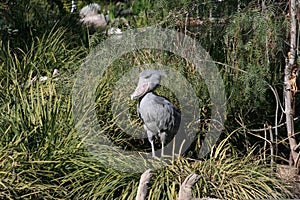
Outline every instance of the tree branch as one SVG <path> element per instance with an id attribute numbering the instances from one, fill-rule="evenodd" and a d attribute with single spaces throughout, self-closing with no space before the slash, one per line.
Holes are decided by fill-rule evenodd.
<path id="1" fill-rule="evenodd" d="M 181 185 L 180 188 L 179 192 L 179 196 L 178 200 L 192 200 L 192 188 L 195 183 L 199 180 L 201 176 L 196 174 L 190 174 L 184 181 Z"/>
<path id="2" fill-rule="evenodd" d="M 137 192 L 136 200 L 145 200 L 146 198 L 148 189 L 147 186 L 150 181 L 151 175 L 152 177 L 151 170 L 149 169 L 145 171 L 141 176 Z"/>
<path id="3" fill-rule="evenodd" d="M 276 126 L 269 126 L 265 128 L 255 129 L 249 129 L 249 131 L 256 132 L 260 132 L 265 130 L 276 129 L 285 125 L 286 125 L 286 122 L 279 124 Z M 293 118 L 293 121 L 296 121 L 300 119 L 300 116 Z"/>

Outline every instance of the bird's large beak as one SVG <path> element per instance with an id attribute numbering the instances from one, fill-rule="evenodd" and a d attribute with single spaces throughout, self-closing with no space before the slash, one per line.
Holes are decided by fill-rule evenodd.
<path id="1" fill-rule="evenodd" d="M 147 91 L 148 93 L 149 88 L 149 84 L 147 83 L 143 84 L 142 86 L 138 86 L 135 91 L 131 94 L 131 99 L 134 100 L 139 98 L 145 94 Z"/>

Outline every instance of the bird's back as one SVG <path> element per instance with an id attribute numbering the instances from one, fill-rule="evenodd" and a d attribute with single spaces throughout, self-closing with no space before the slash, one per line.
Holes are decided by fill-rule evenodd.
<path id="1" fill-rule="evenodd" d="M 138 106 L 138 112 L 145 125 L 150 130 L 154 133 L 158 133 L 160 131 L 172 132 L 179 128 L 178 127 L 180 122 L 181 117 L 180 114 L 173 104 L 163 97 L 157 95 L 151 92 L 145 95 L 141 100 Z"/>

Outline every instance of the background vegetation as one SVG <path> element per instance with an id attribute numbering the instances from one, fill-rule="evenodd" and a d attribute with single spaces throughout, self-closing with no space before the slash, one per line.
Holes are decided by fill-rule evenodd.
<path id="1" fill-rule="evenodd" d="M 115 119 L 111 112 L 110 100 L 113 87 L 120 76 L 134 66 L 144 63 L 156 62 L 170 66 L 179 71 L 191 82 L 201 101 L 200 110 L 199 134 L 187 156 L 179 159 L 155 172 L 149 187 L 149 199 L 176 199 L 179 185 L 189 173 L 197 173 L 203 175 L 193 190 L 196 197 L 214 197 L 225 199 L 300 198 L 292 179 L 280 179 L 276 172 L 277 164 L 289 164 L 289 148 L 285 126 L 275 127 L 275 125 L 284 123 L 284 112 L 276 106 L 276 94 L 282 103 L 284 66 L 288 50 L 289 26 L 288 3 L 280 0 L 246 1 L 217 1 L 205 0 L 197 2 L 188 0 L 172 1 L 143 1 L 93 1 L 100 4 L 102 12 L 108 14 L 113 22 L 106 28 L 115 27 L 125 30 L 153 25 L 176 30 L 188 35 L 199 42 L 209 52 L 221 71 L 226 88 L 227 104 L 227 118 L 221 137 L 211 153 L 205 158 L 201 160 L 197 157 L 203 138 L 209 129 L 208 121 L 210 117 L 210 99 L 206 87 L 201 78 L 195 73 L 194 66 L 183 59 L 164 52 L 144 50 L 127 54 L 115 61 L 100 82 L 97 97 L 99 122 L 114 142 L 126 149 L 149 151 L 148 141 L 138 140 L 129 137 L 114 123 Z M 90 30 L 78 22 L 79 14 L 70 14 L 71 1 L 63 0 L 50 1 L 44 0 L 6 0 L 0 4 L 0 45 L 0 199 L 135 199 L 140 174 L 123 172 L 109 167 L 88 152 L 76 130 L 72 114 L 72 101 L 71 90 L 74 83 L 76 71 L 82 64 L 85 58 L 92 49 L 108 37 L 102 30 Z M 176 98 L 166 88 L 159 88 L 158 93 L 165 95 L 176 103 Z M 299 115 L 299 92 L 296 96 L 295 117 Z M 300 122 L 298 118 L 295 122 L 295 132 L 297 138 L 300 132 Z M 83 0 L 77 2 L 78 10 L 92 1 Z M 132 15 L 119 16 L 120 10 L 131 9 Z M 47 75 L 47 80 L 42 82 L 33 80 Z M 58 69 L 60 74 L 53 76 L 53 70 Z M 136 103 L 132 102 L 132 114 Z M 141 123 L 136 116 L 136 123 Z"/>

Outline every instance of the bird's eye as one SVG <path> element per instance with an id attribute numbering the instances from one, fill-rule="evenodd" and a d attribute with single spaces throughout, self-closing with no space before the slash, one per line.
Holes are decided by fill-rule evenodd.
<path id="1" fill-rule="evenodd" d="M 146 80 L 147 79 L 151 77 L 151 76 L 151 74 L 149 75 L 144 76 Z"/>

